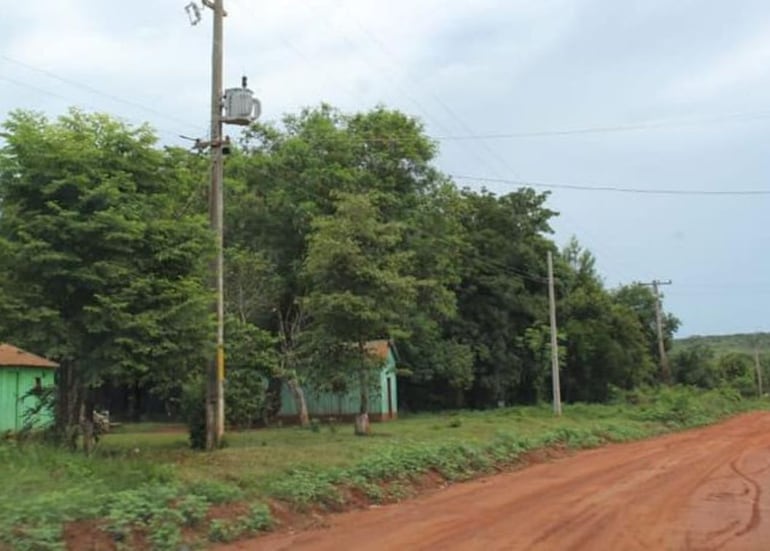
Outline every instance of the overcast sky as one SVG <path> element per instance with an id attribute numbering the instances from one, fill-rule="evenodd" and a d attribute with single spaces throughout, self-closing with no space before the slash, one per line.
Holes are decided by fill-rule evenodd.
<path id="1" fill-rule="evenodd" d="M 770 3 L 765 1 L 649 0 L 225 0 L 225 84 L 237 87 L 244 72 L 263 103 L 263 120 L 275 120 L 284 113 L 324 101 L 347 110 L 367 109 L 381 102 L 423 119 L 430 135 L 461 137 L 599 128 L 600 132 L 443 141 L 439 167 L 451 174 L 491 179 L 619 188 L 697 190 L 770 190 Z M 209 109 L 211 15 L 204 10 L 202 24 L 191 28 L 184 11 L 185 0 L 122 1 L 118 0 L 0 0 L 0 116 L 15 108 L 39 109 L 55 117 L 71 105 L 112 113 L 132 122 L 151 121 L 164 143 L 181 143 L 177 135 L 205 136 Z M 770 219 L 770 196 L 663 195 L 553 189 L 550 206 L 562 214 L 554 224 L 559 244 L 574 236 L 595 253 L 608 286 L 657 278 L 674 280 L 666 292 L 665 306 L 683 320 L 680 335 L 770 330 Z M 499 194 L 517 188 L 513 183 L 485 183 Z M 457 182 L 479 187 L 472 179 Z"/>

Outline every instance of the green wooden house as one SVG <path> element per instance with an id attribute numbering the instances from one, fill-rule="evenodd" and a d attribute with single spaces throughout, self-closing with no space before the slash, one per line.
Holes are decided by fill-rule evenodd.
<path id="1" fill-rule="evenodd" d="M 367 348 L 372 356 L 382 361 L 378 379 L 373 386 L 370 395 L 369 416 L 371 421 L 383 421 L 397 418 L 397 401 L 396 352 L 392 342 L 385 340 L 367 342 Z M 309 417 L 314 418 L 352 419 L 358 414 L 360 405 L 359 390 L 354 387 L 343 393 L 336 393 L 303 386 Z M 277 417 L 288 422 L 296 422 L 298 414 L 294 399 L 288 386 L 284 383 L 281 388 L 281 408 Z"/>
<path id="2" fill-rule="evenodd" d="M 54 384 L 54 374 L 57 364 L 8 344 L 0 343 L 0 433 L 17 431 L 23 428 L 25 420 L 25 414 L 29 409 L 38 405 L 36 397 L 33 391 Z M 52 420 L 51 412 L 42 412 L 36 420 L 36 425 L 42 425 Z"/>

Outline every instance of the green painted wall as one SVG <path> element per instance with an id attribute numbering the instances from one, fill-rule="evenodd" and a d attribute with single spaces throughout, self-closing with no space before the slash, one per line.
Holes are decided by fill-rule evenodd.
<path id="1" fill-rule="evenodd" d="M 34 396 L 24 396 L 37 385 L 36 378 L 40 379 L 41 386 L 45 387 L 53 384 L 54 374 L 53 369 L 33 367 L 0 367 L 0 432 L 21 430 L 25 420 L 25 413 L 32 407 L 36 406 L 38 398 Z M 36 426 L 44 426 L 53 420 L 52 412 L 47 411 L 40 414 L 36 420 Z"/>
<path id="2" fill-rule="evenodd" d="M 0 432 L 4 432 L 10 430 L 16 430 L 17 404 L 17 392 L 16 388 L 18 377 L 17 370 L 10 368 L 0 368 Z"/>
<path id="3" fill-rule="evenodd" d="M 385 418 L 397 416 L 398 395 L 397 391 L 396 364 L 392 351 L 389 350 L 388 355 L 371 390 L 369 413 Z M 354 387 L 349 392 L 340 394 L 325 392 L 306 386 L 304 391 L 310 417 L 354 415 L 358 413 L 360 401 L 358 389 Z M 287 385 L 283 384 L 281 390 L 281 403 L 280 416 L 294 416 L 298 414 L 294 399 Z M 388 384 L 390 384 L 390 409 L 388 399 Z"/>

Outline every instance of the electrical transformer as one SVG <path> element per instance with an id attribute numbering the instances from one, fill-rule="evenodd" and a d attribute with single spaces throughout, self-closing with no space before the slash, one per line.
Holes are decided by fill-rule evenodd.
<path id="1" fill-rule="evenodd" d="M 254 98 L 253 93 L 247 86 L 246 76 L 242 78 L 242 88 L 232 88 L 225 90 L 224 99 L 224 113 L 223 122 L 228 124 L 241 125 L 248 125 L 255 121 L 260 115 L 261 111 L 261 105 L 258 99 Z"/>

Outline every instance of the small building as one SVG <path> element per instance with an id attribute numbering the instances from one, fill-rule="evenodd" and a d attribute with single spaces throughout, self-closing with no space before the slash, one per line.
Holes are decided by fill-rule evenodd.
<path id="1" fill-rule="evenodd" d="M 369 416 L 371 421 L 383 421 L 397 418 L 397 404 L 398 398 L 396 368 L 397 355 L 393 342 L 386 340 L 369 341 L 366 346 L 371 355 L 382 361 L 377 380 L 373 383 L 369 396 Z M 309 385 L 302 386 L 310 418 L 319 418 L 352 419 L 359 413 L 360 403 L 360 391 L 354 383 L 344 392 L 336 393 L 332 391 L 316 389 Z M 278 415 L 281 420 L 293 422 L 299 417 L 294 398 L 285 382 L 281 387 L 281 408 Z"/>
<path id="2" fill-rule="evenodd" d="M 54 383 L 54 374 L 57 364 L 42 357 L 30 353 L 8 344 L 0 343 L 0 434 L 9 431 L 15 432 L 22 429 L 25 422 L 25 414 L 31 409 L 38 405 L 38 398 L 33 391 L 40 390 Z M 40 412 L 40 418 L 35 421 L 39 425 L 50 421 L 52 417 L 51 412 Z"/>

